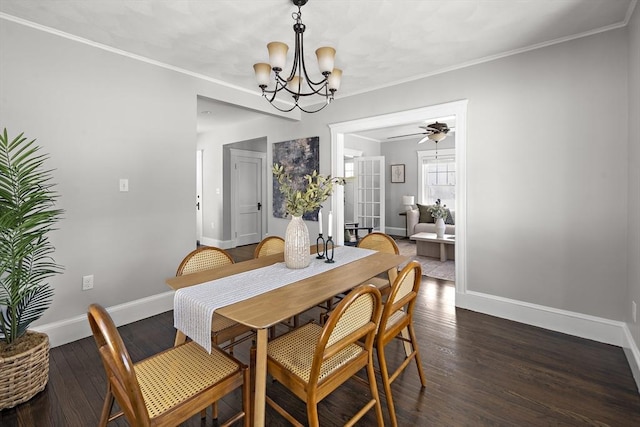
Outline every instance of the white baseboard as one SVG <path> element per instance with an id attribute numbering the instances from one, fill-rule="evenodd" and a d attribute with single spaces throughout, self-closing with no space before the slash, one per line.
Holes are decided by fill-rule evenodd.
<path id="1" fill-rule="evenodd" d="M 110 307 L 106 308 L 112 317 L 116 326 L 124 325 L 162 313 L 173 309 L 174 290 Z M 31 329 L 41 332 L 46 333 L 49 337 L 51 347 L 55 347 L 87 337 L 92 335 L 86 315 L 81 315 L 60 321 L 34 327 Z"/>
<path id="2" fill-rule="evenodd" d="M 621 347 L 625 354 L 636 383 L 637 388 L 640 392 L 640 351 L 626 323 L 564 310 L 557 309 L 476 292 L 469 291 L 465 294 L 460 293 L 456 294 L 456 306 L 462 308 L 538 327 Z"/>
<path id="3" fill-rule="evenodd" d="M 625 337 L 625 342 L 623 348 L 638 389 L 640 392 L 640 351 L 636 342 L 635 342 L 627 324 L 625 324 L 623 329 Z"/>
<path id="4" fill-rule="evenodd" d="M 201 244 L 207 246 L 212 246 L 217 247 L 223 249 L 228 249 L 236 247 L 235 242 L 232 240 L 220 240 L 206 237 L 202 237 L 200 241 Z"/>
<path id="5" fill-rule="evenodd" d="M 626 341 L 624 331 L 625 323 L 588 315 L 495 296 L 476 292 L 469 291 L 465 294 L 460 293 L 456 294 L 456 306 L 459 307 L 526 324 L 600 342 L 623 347 Z"/>

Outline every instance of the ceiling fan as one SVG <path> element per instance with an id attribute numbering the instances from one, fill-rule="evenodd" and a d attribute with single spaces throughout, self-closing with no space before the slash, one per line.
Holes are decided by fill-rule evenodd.
<path id="1" fill-rule="evenodd" d="M 419 135 L 427 135 L 417 142 L 420 144 L 428 140 L 432 140 L 437 143 L 446 137 L 447 133 L 451 130 L 446 123 L 437 122 L 426 125 L 417 126 L 425 130 L 425 132 L 416 133 L 396 136 L 390 137 L 386 139 L 403 138 L 410 136 Z"/>

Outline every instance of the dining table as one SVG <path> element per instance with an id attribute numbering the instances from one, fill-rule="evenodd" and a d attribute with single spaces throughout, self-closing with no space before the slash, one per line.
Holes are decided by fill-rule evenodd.
<path id="1" fill-rule="evenodd" d="M 310 270 L 301 273 L 303 278 L 279 285 L 275 288 L 247 297 L 236 297 L 236 301 L 216 308 L 215 313 L 236 322 L 256 330 L 255 376 L 253 414 L 253 425 L 259 427 L 265 426 L 268 332 L 270 328 L 294 316 L 302 313 L 338 295 L 346 292 L 374 277 L 402 264 L 410 259 L 406 256 L 386 253 L 350 247 L 336 247 L 333 265 L 321 265 L 327 259 L 319 259 L 312 255 Z M 165 283 L 176 292 L 174 303 L 174 318 L 194 313 L 179 313 L 186 310 L 178 301 L 177 294 L 186 288 L 198 286 L 210 293 L 215 293 L 216 283 L 233 281 L 237 289 L 256 286 L 262 277 L 266 278 L 272 269 L 284 268 L 284 255 L 280 253 L 227 265 L 210 270 L 168 278 Z M 203 324 L 210 325 L 209 313 L 197 306 L 197 321 Z M 188 331 L 182 331 L 178 328 L 178 335 L 188 336 L 198 342 Z M 199 343 L 206 348 L 212 346 L 208 337 L 209 343 L 205 342 Z M 246 279 L 246 274 L 253 274 L 251 281 Z M 243 295 L 240 290 L 236 294 Z"/>

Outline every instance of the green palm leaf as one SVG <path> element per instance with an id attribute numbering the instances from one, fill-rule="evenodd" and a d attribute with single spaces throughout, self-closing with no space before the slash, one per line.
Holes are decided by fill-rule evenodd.
<path id="1" fill-rule="evenodd" d="M 52 257 L 54 250 L 47 236 L 64 211 L 54 208 L 58 195 L 52 190 L 51 171 L 43 168 L 48 156 L 37 153 L 40 149 L 33 140 L 29 141 L 21 134 L 9 141 L 6 128 L 0 136 L 0 333 L 9 344 L 24 334 L 31 323 L 38 319 L 52 303 L 53 291 L 47 280 L 62 270 Z"/>

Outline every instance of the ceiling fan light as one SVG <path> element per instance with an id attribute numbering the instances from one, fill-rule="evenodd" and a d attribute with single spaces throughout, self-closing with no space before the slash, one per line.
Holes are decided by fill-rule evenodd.
<path id="1" fill-rule="evenodd" d="M 288 45 L 284 43 L 280 42 L 271 42 L 267 44 L 267 46 L 269 53 L 269 62 L 273 70 L 279 72 L 283 70 L 286 64 L 286 58 L 288 50 Z"/>
<path id="2" fill-rule="evenodd" d="M 419 142 L 418 140 L 418 144 L 421 144 L 427 141 L 428 139 L 429 141 L 429 136 L 427 136 L 423 137 Z"/>
<path id="3" fill-rule="evenodd" d="M 432 133 L 427 136 L 427 138 L 436 142 L 436 143 L 442 140 L 448 136 L 444 133 L 442 132 L 438 132 L 436 133 Z"/>
<path id="4" fill-rule="evenodd" d="M 318 62 L 319 69 L 321 73 L 325 75 L 333 71 L 334 66 L 335 54 L 336 52 L 334 48 L 330 47 L 321 47 L 316 50 L 316 54 Z"/>
<path id="5" fill-rule="evenodd" d="M 331 91 L 336 91 L 339 89 L 341 81 L 342 74 L 342 70 L 340 69 L 334 68 L 331 73 L 328 77 L 328 89 Z"/>
<path id="6" fill-rule="evenodd" d="M 259 87 L 265 87 L 269 84 L 271 68 L 270 64 L 264 63 L 257 63 L 253 65 L 255 74 Z"/>

